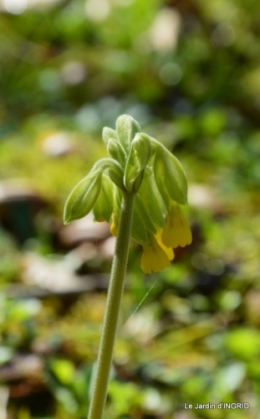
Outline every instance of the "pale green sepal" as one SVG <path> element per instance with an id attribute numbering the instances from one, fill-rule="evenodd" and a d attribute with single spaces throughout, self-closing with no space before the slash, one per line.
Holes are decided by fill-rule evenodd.
<path id="1" fill-rule="evenodd" d="M 126 159 L 126 155 L 124 150 L 120 142 L 119 141 L 114 139 L 115 138 L 110 138 L 107 143 L 107 150 L 109 154 L 112 158 L 116 160 L 123 166 L 124 166 Z"/>
<path id="2" fill-rule="evenodd" d="M 113 212 L 115 212 L 118 216 L 119 218 L 121 208 L 121 204 L 123 195 L 122 196 L 122 191 L 114 185 L 113 190 Z"/>
<path id="3" fill-rule="evenodd" d="M 134 137 L 137 132 L 140 132 L 141 129 L 139 123 L 133 118 L 129 115 L 124 114 L 119 117 L 116 122 L 116 132 L 119 139 L 123 147 L 126 151 L 127 153 L 130 148 L 131 143 Z"/>
<path id="4" fill-rule="evenodd" d="M 120 189 L 125 190 L 125 188 L 123 182 L 123 171 L 122 167 L 119 162 L 114 159 L 110 158 L 104 158 L 99 160 L 98 160 L 93 167 L 92 171 L 93 170 L 99 169 L 106 173 L 110 178 Z"/>
<path id="5" fill-rule="evenodd" d="M 102 179 L 102 170 L 96 170 L 91 172 L 76 185 L 71 192 L 66 202 L 64 210 L 64 224 L 68 224 L 72 221 L 83 217 L 89 213 L 92 209 L 99 195 L 101 187 Z"/>
<path id="6" fill-rule="evenodd" d="M 138 205 L 137 206 L 135 201 L 135 203 L 133 215 L 133 219 L 131 236 L 134 240 L 140 244 L 146 244 L 148 241 L 148 232 L 145 224 L 144 215 Z"/>
<path id="7" fill-rule="evenodd" d="M 135 180 L 132 187 L 132 192 L 136 193 L 139 189 L 142 183 L 143 179 L 143 170 L 140 174 Z"/>
<path id="8" fill-rule="evenodd" d="M 94 220 L 97 221 L 105 221 L 109 222 L 111 218 L 113 210 L 113 185 L 110 179 L 104 174 L 103 173 L 102 179 L 102 183 L 100 192 L 98 197 L 93 207 Z"/>
<path id="9" fill-rule="evenodd" d="M 104 127 L 102 131 L 102 137 L 105 144 L 106 146 L 108 141 L 111 138 L 117 141 L 118 141 L 118 139 L 116 131 L 108 127 Z"/>
<path id="10" fill-rule="evenodd" d="M 143 179 L 142 184 L 138 192 L 142 200 L 147 212 L 150 214 L 150 218 L 152 218 L 154 224 L 158 227 L 163 228 L 165 221 L 165 216 L 166 210 L 164 202 L 160 193 L 157 187 L 153 173 L 150 167 L 147 167 L 145 171 Z"/>
<path id="11" fill-rule="evenodd" d="M 137 192 L 142 182 L 143 176 L 143 172 L 152 156 L 154 152 L 154 148 L 152 144 L 149 136 L 143 133 L 137 133 L 134 138 L 132 142 L 130 152 L 127 161 L 125 169 L 124 178 L 124 184 L 127 190 L 130 191 Z"/>
<path id="12" fill-rule="evenodd" d="M 96 171 L 94 170 L 100 169 L 103 171 L 107 169 L 107 168 L 112 166 L 116 166 L 120 169 L 122 170 L 122 168 L 121 166 L 115 159 L 106 157 L 106 158 L 99 159 L 94 165 L 91 171 Z"/>
<path id="13" fill-rule="evenodd" d="M 135 196 L 135 209 L 139 209 L 138 210 L 143 216 L 145 227 L 146 231 L 148 231 L 154 234 L 156 233 L 157 229 L 157 227 L 154 221 L 153 216 L 153 215 L 146 206 L 142 196 L 138 193 Z"/>
<path id="14" fill-rule="evenodd" d="M 166 205 L 168 206 L 169 202 L 166 202 L 171 199 L 181 204 L 187 204 L 187 182 L 185 173 L 181 164 L 178 159 L 174 156 L 163 146 L 159 143 L 157 143 L 154 161 L 154 174 L 158 189 L 160 192 L 164 200 Z"/>
<path id="15" fill-rule="evenodd" d="M 118 187 L 122 190 L 126 190 L 125 189 L 123 182 L 123 171 L 115 165 L 113 166 L 111 165 L 110 167 L 106 168 L 106 173 L 108 176 L 112 181 Z"/>

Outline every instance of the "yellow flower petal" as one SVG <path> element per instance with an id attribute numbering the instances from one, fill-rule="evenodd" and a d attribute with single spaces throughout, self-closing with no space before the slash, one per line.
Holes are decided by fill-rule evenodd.
<path id="1" fill-rule="evenodd" d="M 166 247 L 162 248 L 159 244 L 155 238 L 150 245 L 144 245 L 144 249 L 141 261 L 141 268 L 145 274 L 146 273 L 157 272 L 169 266 L 170 262 L 173 258 L 173 253 L 172 249 L 167 249 Z M 166 248 L 167 252 L 164 250 Z"/>
<path id="2" fill-rule="evenodd" d="M 157 241 L 159 245 L 164 251 L 167 255 L 170 261 L 174 259 L 174 252 L 172 248 L 165 245 L 162 240 L 162 230 L 160 229 L 155 236 Z"/>
<path id="3" fill-rule="evenodd" d="M 171 247 L 175 248 L 179 246 L 184 247 L 192 242 L 192 234 L 190 228 L 187 223 L 184 216 L 183 212 L 178 204 L 173 204 L 171 209 L 166 218 L 166 222 L 162 234 L 162 241 L 167 247 Z"/>
<path id="4" fill-rule="evenodd" d="M 112 216 L 112 222 L 110 226 L 110 231 L 112 235 L 116 237 L 118 232 L 118 222 L 117 218 L 113 215 Z"/>

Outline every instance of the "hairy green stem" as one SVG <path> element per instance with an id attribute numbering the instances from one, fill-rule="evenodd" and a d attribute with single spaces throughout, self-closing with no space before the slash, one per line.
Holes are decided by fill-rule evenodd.
<path id="1" fill-rule="evenodd" d="M 129 243 L 131 232 L 133 214 L 134 198 L 134 194 L 125 192 L 122 199 L 120 219 L 119 222 L 117 239 L 115 248 L 115 252 L 113 260 L 105 314 L 103 328 L 100 345 L 97 363 L 97 367 L 89 411 L 88 415 L 88 419 L 101 419 L 103 414 L 105 404 L 107 395 L 107 388 L 109 379 L 109 375 L 112 361 L 113 350 L 118 320 L 118 316 L 123 289 L 127 263 Z"/>

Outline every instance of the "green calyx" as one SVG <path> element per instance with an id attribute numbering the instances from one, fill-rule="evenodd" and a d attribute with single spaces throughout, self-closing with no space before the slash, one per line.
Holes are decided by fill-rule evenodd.
<path id="1" fill-rule="evenodd" d="M 187 182 L 185 173 L 181 164 L 178 159 L 167 150 L 163 145 L 156 141 L 157 140 L 152 139 L 153 143 L 156 147 L 156 151 L 154 161 L 154 174 L 157 186 L 164 200 L 167 208 L 169 204 L 169 200 L 173 200 L 177 202 L 182 205 L 187 204 Z"/>
<path id="2" fill-rule="evenodd" d="M 67 200 L 65 205 L 64 212 L 64 223 L 68 224 L 72 221 L 83 217 L 91 211 L 99 195 L 102 183 L 102 173 L 99 169 L 91 172 L 84 178 L 74 187 Z"/>
<path id="3" fill-rule="evenodd" d="M 124 184 L 127 190 L 131 192 L 137 192 L 141 185 L 145 169 L 154 153 L 155 149 L 152 144 L 149 136 L 143 133 L 139 133 L 135 135 L 131 145 L 129 153 L 125 168 L 124 175 Z"/>
<path id="4" fill-rule="evenodd" d="M 131 143 L 134 138 L 136 133 L 140 132 L 141 130 L 139 123 L 130 116 L 128 115 L 122 115 L 117 119 L 116 124 L 116 130 L 117 136 L 121 144 L 127 153 L 128 153 Z"/>
<path id="5" fill-rule="evenodd" d="M 182 204 L 187 204 L 187 185 L 185 173 L 180 162 L 158 141 L 141 131 L 139 124 L 130 115 L 121 115 L 116 122 L 116 130 L 107 127 L 103 129 L 102 136 L 108 152 L 109 156 L 96 162 L 89 174 L 74 187 L 67 200 L 64 212 L 64 220 L 66 224 L 88 214 L 92 209 L 95 221 L 103 221 L 112 222 L 111 231 L 116 234 L 121 207 L 122 194 L 135 194 L 135 200 L 133 217 L 132 236 L 136 241 L 142 244 L 149 243 L 159 230 L 163 230 L 166 215 L 169 210 L 172 201 Z"/>
<path id="6" fill-rule="evenodd" d="M 99 222 L 103 221 L 110 222 L 111 217 L 113 212 L 113 199 L 110 198 L 113 197 L 114 191 L 114 185 L 109 176 L 103 174 L 100 192 L 98 197 L 93 207 L 93 210 L 94 220 Z"/>

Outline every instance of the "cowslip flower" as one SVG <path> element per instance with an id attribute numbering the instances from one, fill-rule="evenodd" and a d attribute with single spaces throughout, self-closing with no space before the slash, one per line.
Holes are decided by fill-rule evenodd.
<path id="1" fill-rule="evenodd" d="M 116 122 L 116 130 L 107 127 L 103 128 L 103 139 L 106 145 L 109 157 L 99 160 L 87 176 L 75 186 L 67 200 L 64 213 L 65 224 L 82 217 L 92 210 L 96 221 L 106 221 L 111 223 L 110 231 L 113 235 L 117 235 L 123 193 L 135 194 L 131 237 L 143 247 L 143 254 L 141 258 L 141 268 L 144 273 L 157 272 L 167 267 L 174 258 L 173 247 L 190 245 L 192 238 L 191 231 L 184 217 L 181 206 L 187 204 L 187 183 L 185 174 L 182 166 L 178 159 L 174 156 L 157 140 L 142 132 L 138 122 L 128 115 L 121 115 Z"/>
<path id="2" fill-rule="evenodd" d="M 170 261 L 174 259 L 174 253 L 172 248 L 165 246 L 161 239 L 160 232 L 152 238 L 151 243 L 143 245 L 143 254 L 141 260 L 141 268 L 144 273 L 148 274 L 152 272 L 157 272 L 164 269 L 170 265 Z"/>
<path id="3" fill-rule="evenodd" d="M 162 234 L 162 241 L 166 246 L 175 248 L 179 246 L 184 247 L 187 245 L 191 244 L 192 238 L 192 234 L 189 226 L 188 225 L 181 208 L 178 204 L 172 201 L 170 211 L 167 213 L 165 225 Z"/>

